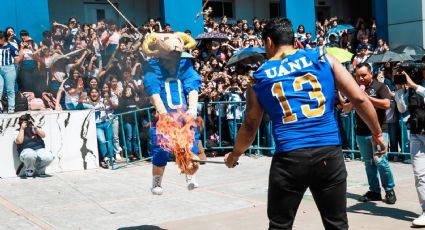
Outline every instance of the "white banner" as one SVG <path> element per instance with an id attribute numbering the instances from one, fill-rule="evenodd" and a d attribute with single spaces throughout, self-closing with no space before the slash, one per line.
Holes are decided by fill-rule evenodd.
<path id="1" fill-rule="evenodd" d="M 35 124 L 40 126 L 46 133 L 45 141 L 46 149 L 52 152 L 55 158 L 53 162 L 46 168 L 46 173 L 52 173 L 77 170 L 93 169 L 99 167 L 97 139 L 94 112 L 90 110 L 82 110 L 78 111 L 53 111 L 23 112 L 12 114 L 0 114 L 0 177 L 4 178 L 9 177 L 16 177 L 20 172 L 23 166 L 16 149 L 15 139 L 18 132 L 18 120 L 20 116 L 26 113 L 30 113 L 35 120 Z"/>

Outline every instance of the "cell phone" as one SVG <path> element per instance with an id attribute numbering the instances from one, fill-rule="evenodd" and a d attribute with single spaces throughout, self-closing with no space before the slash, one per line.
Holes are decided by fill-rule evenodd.
<path id="1" fill-rule="evenodd" d="M 398 74 L 394 75 L 394 84 L 401 85 L 407 84 L 407 80 L 405 75 L 403 74 Z"/>

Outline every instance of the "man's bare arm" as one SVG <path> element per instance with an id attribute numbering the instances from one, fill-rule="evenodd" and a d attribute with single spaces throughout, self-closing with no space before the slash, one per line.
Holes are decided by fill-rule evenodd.
<path id="1" fill-rule="evenodd" d="M 243 123 L 237 134 L 235 143 L 233 153 L 239 156 L 245 152 L 250 146 L 254 140 L 258 129 L 261 123 L 264 111 L 259 103 L 255 93 L 252 87 L 247 88 L 247 101 L 246 105 L 245 118 Z"/>
<path id="2" fill-rule="evenodd" d="M 357 85 L 357 84 L 351 75 L 334 57 L 327 55 L 327 57 L 331 62 L 335 78 L 335 84 L 338 90 L 340 90 L 350 101 L 356 110 L 356 111 L 362 119 L 367 125 L 373 134 L 378 134 L 382 133 L 375 109 L 370 101 L 366 95 Z"/>

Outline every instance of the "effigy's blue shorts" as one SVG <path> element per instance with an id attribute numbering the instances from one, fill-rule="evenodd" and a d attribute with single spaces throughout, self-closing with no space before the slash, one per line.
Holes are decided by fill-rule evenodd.
<path id="1" fill-rule="evenodd" d="M 163 167 L 167 165 L 167 162 L 170 156 L 170 153 L 169 153 L 163 149 L 158 145 L 157 144 L 156 127 L 154 126 L 150 129 L 150 133 L 152 140 L 151 148 L 152 160 L 152 164 L 155 166 L 159 167 Z M 192 151 L 194 154 L 198 155 L 198 146 L 199 134 L 197 128 L 195 127 L 194 129 L 195 133 L 195 137 L 192 149 Z"/>

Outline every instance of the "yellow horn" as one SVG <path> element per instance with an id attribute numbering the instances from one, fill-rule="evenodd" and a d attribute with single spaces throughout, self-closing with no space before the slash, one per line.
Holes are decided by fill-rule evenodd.
<path id="1" fill-rule="evenodd" d="M 160 52 L 157 50 L 152 50 L 151 51 L 150 46 L 156 42 L 156 40 L 155 33 L 151 33 L 146 37 L 145 38 L 142 45 L 142 49 L 145 54 L 149 56 L 154 56 L 158 54 Z"/>
<path id="2" fill-rule="evenodd" d="M 196 40 L 195 40 L 189 35 L 185 33 L 180 32 L 176 32 L 176 34 L 182 38 L 184 42 L 184 49 L 191 49 L 195 48 L 197 44 Z"/>

